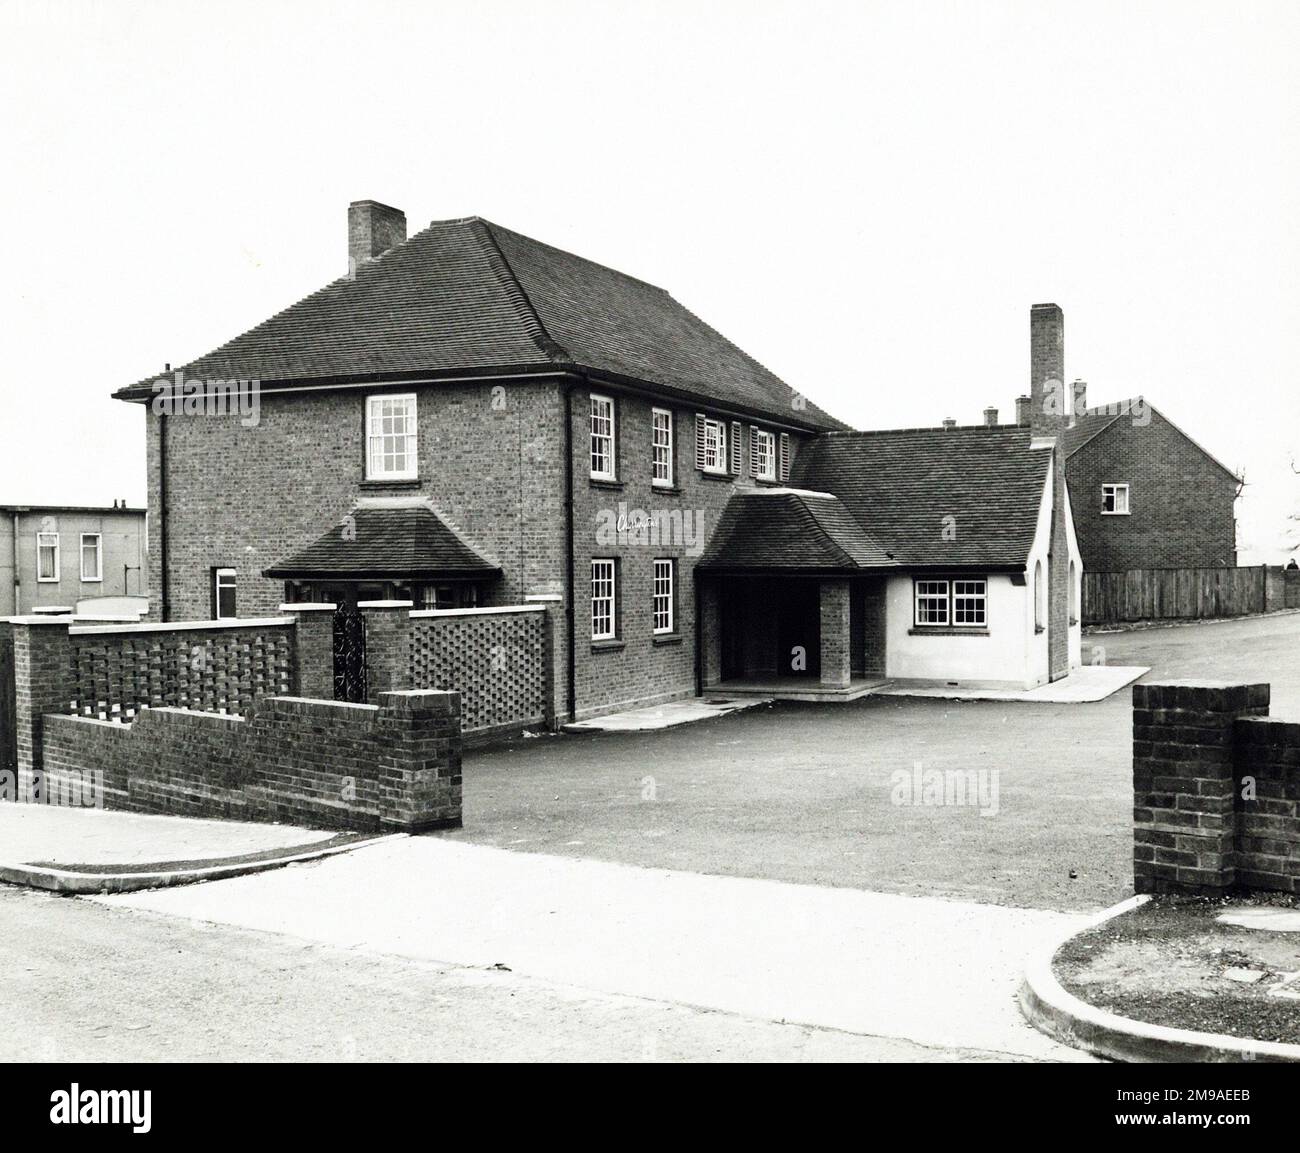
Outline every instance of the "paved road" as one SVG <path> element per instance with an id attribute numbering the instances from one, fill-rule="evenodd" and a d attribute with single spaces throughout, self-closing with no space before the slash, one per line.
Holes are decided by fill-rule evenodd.
<path id="1" fill-rule="evenodd" d="M 280 935 L 191 922 L 0 886 L 0 1061 L 374 1060 L 817 1061 L 1005 1061 L 1003 1056 L 790 1025 L 623 996 L 595 993 L 515 973 L 428 963 L 321 945 Z"/>
<path id="2" fill-rule="evenodd" d="M 431 836 L 392 839 L 317 863 L 211 884 L 99 899 L 108 905 L 280 933 L 359 952 L 486 968 L 504 962 L 513 972 L 593 990 L 876 1036 L 890 1036 L 940 1048 L 971 1048 L 1042 1059 L 1075 1056 L 1026 1025 L 1015 999 L 1027 959 L 1082 925 L 1079 915 L 658 870 L 503 851 Z"/>
<path id="3" fill-rule="evenodd" d="M 541 737 L 466 755 L 465 826 L 458 839 L 515 850 L 693 871 L 1049 909 L 1090 910 L 1113 904 L 1131 893 L 1131 693 L 1124 689 L 1102 703 L 1062 705 L 869 698 L 850 704 L 781 704 L 662 732 Z M 1109 634 L 1086 639 L 1085 648 L 1101 643 L 1108 663 L 1151 666 L 1149 677 L 1202 676 L 1272 681 L 1275 715 L 1300 716 L 1300 615 L 1292 615 Z M 927 770 L 997 771 L 1000 791 L 996 816 L 981 816 L 976 807 L 894 804 L 893 775 L 919 765 Z"/>

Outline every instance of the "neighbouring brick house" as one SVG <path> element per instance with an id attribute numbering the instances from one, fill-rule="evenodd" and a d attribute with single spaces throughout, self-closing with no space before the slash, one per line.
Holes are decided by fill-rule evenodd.
<path id="1" fill-rule="evenodd" d="M 147 406 L 151 586 L 163 621 L 273 613 L 281 603 L 395 601 L 452 614 L 540 599 L 557 600 L 552 714 L 563 719 L 674 699 L 722 684 L 744 690 L 790 676 L 823 692 L 846 693 L 872 676 L 1026 685 L 1065 675 L 1078 660 L 1078 559 L 1064 483 L 1061 421 L 1044 411 L 1033 427 L 854 435 L 656 287 L 477 218 L 438 222 L 407 240 L 404 214 L 370 200 L 349 207 L 349 274 L 162 381 L 145 380 L 115 395 Z M 170 411 L 157 400 L 175 380 L 208 390 L 239 379 L 259 381 L 257 419 Z M 1033 389 L 1063 373 L 1062 333 L 1047 326 L 1035 348 Z"/>
<path id="2" fill-rule="evenodd" d="M 1074 499 L 1076 526 L 1085 567 L 1096 572 L 1145 568 L 1236 567 L 1235 506 L 1242 480 L 1181 430 L 1151 403 L 1140 397 L 1088 409 L 1083 382 L 1074 383 L 1076 413 L 1066 431 L 1067 481 Z"/>

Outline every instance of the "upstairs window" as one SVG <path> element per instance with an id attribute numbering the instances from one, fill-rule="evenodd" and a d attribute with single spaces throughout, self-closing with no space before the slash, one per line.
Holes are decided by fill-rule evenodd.
<path id="1" fill-rule="evenodd" d="M 725 474 L 728 468 L 727 437 L 727 426 L 725 422 L 706 417 L 697 413 L 696 422 L 696 467 L 704 472 L 714 474 Z"/>
<path id="2" fill-rule="evenodd" d="M 1102 489 L 1102 515 L 1129 515 L 1129 484 L 1103 484 Z"/>
<path id="3" fill-rule="evenodd" d="M 55 532 L 37 532 L 37 582 L 55 583 L 59 581 L 60 562 L 59 557 L 59 534 Z"/>
<path id="4" fill-rule="evenodd" d="M 590 475 L 592 479 L 616 480 L 615 443 L 615 420 L 613 398 L 592 394 L 590 398 Z"/>
<path id="5" fill-rule="evenodd" d="M 102 534 L 82 534 L 80 539 L 81 555 L 81 581 L 94 583 L 102 581 Z"/>
<path id="6" fill-rule="evenodd" d="M 412 480 L 418 477 L 417 448 L 417 403 L 415 394 L 371 396 L 367 400 L 366 434 L 367 438 L 367 480 Z"/>
<path id="7" fill-rule="evenodd" d="M 654 407 L 652 411 L 652 485 L 659 487 L 671 487 L 673 483 L 673 416 L 671 411 Z"/>
<path id="8" fill-rule="evenodd" d="M 236 570 L 232 568 L 215 568 L 213 572 L 213 619 L 237 619 L 236 598 L 236 589 L 237 581 Z"/>
<path id="9" fill-rule="evenodd" d="M 751 425 L 750 450 L 750 472 L 753 477 L 762 480 L 775 480 L 777 476 L 776 449 L 776 439 L 774 434 Z"/>

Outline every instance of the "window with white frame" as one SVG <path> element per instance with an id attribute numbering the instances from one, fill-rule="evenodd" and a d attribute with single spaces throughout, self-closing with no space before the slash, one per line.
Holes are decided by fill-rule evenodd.
<path id="1" fill-rule="evenodd" d="M 593 479 L 616 480 L 615 443 L 615 421 L 614 400 L 609 397 L 591 394 L 590 402 L 590 474 Z"/>
<path id="2" fill-rule="evenodd" d="M 81 534 L 80 542 L 81 554 L 81 581 L 86 582 L 102 582 L 102 534 Z"/>
<path id="3" fill-rule="evenodd" d="M 697 422 L 697 434 L 700 438 L 697 447 L 697 464 L 704 472 L 725 474 L 728 467 L 727 442 L 727 427 L 725 422 L 701 416 Z"/>
<path id="4" fill-rule="evenodd" d="M 653 632 L 657 634 L 665 634 L 674 632 L 675 622 L 674 597 L 674 574 L 675 562 L 671 559 L 656 559 L 654 563 L 653 576 Z"/>
<path id="5" fill-rule="evenodd" d="M 616 561 L 611 558 L 592 559 L 591 574 L 591 589 L 592 621 L 591 636 L 593 641 L 614 639 L 616 635 Z"/>
<path id="6" fill-rule="evenodd" d="M 985 578 L 970 577 L 945 579 L 919 578 L 914 579 L 915 625 L 920 627 L 984 628 L 987 624 L 987 582 Z"/>
<path id="7" fill-rule="evenodd" d="M 1129 515 L 1129 484 L 1103 484 L 1102 489 L 1102 514 L 1107 515 Z"/>
<path id="8" fill-rule="evenodd" d="M 213 611 L 214 619 L 237 619 L 236 591 L 237 577 L 235 568 L 215 568 L 213 572 Z"/>
<path id="9" fill-rule="evenodd" d="M 1069 625 L 1076 625 L 1079 620 L 1079 583 L 1075 563 L 1072 559 L 1069 563 L 1069 586 L 1068 590 L 1069 600 Z"/>
<path id="10" fill-rule="evenodd" d="M 982 579 L 957 579 L 952 582 L 952 620 L 955 627 L 970 627 L 986 625 L 986 581 Z"/>
<path id="11" fill-rule="evenodd" d="M 38 532 L 36 537 L 37 549 L 37 581 L 45 583 L 57 583 L 59 579 L 60 564 L 59 551 L 59 534 L 55 532 Z"/>
<path id="12" fill-rule="evenodd" d="M 751 426 L 750 472 L 755 478 L 763 480 L 776 480 L 776 439 L 773 433 Z"/>
<path id="13" fill-rule="evenodd" d="M 398 395 L 375 395 L 367 398 L 366 420 L 367 450 L 367 480 L 414 480 L 418 477 L 417 403 L 415 394 Z"/>
<path id="14" fill-rule="evenodd" d="M 947 580 L 924 580 L 918 579 L 914 582 L 915 592 L 915 622 L 918 626 L 929 625 L 946 626 L 949 622 L 949 585 Z"/>
<path id="15" fill-rule="evenodd" d="M 671 487 L 673 483 L 673 414 L 669 410 L 654 408 L 652 412 L 652 485 L 660 487 Z"/>

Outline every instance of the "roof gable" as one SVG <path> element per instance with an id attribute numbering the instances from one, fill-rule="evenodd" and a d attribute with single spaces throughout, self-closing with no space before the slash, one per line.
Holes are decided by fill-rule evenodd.
<path id="1" fill-rule="evenodd" d="M 1213 464 L 1236 482 L 1240 482 L 1240 477 L 1185 432 L 1152 403 L 1140 396 L 1100 406 L 1094 406 L 1073 418 L 1073 423 L 1067 428 L 1065 439 L 1067 458 L 1074 455 L 1113 427 L 1123 417 L 1127 417 L 1141 406 L 1148 412 L 1157 416 L 1176 433 L 1200 452 Z"/>

